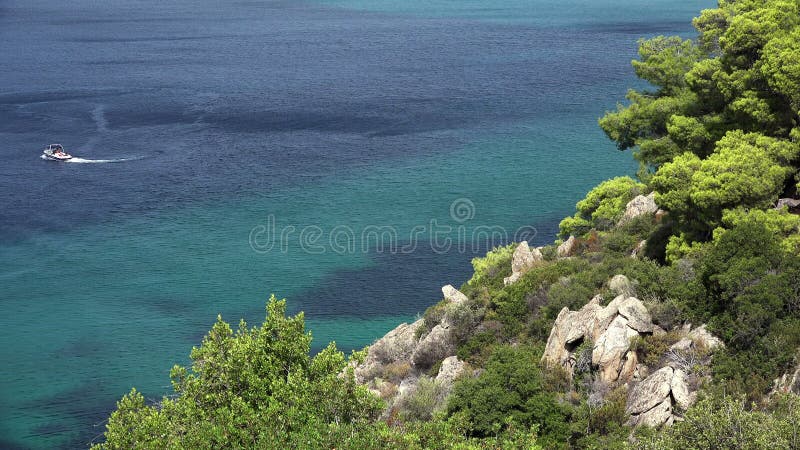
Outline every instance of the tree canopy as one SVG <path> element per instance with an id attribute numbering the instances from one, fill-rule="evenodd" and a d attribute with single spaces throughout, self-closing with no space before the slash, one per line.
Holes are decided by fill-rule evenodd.
<path id="1" fill-rule="evenodd" d="M 117 409 L 111 416 L 105 434 L 106 442 L 97 446 L 102 449 L 123 448 L 212 448 L 233 447 L 288 448 L 300 441 L 317 447 L 330 424 L 349 424 L 369 421 L 375 418 L 382 408 L 381 401 L 355 382 L 352 370 L 345 370 L 347 360 L 333 343 L 313 357 L 309 356 L 311 335 L 305 332 L 303 313 L 290 317 L 285 316 L 286 302 L 273 296 L 267 305 L 267 317 L 260 327 L 248 328 L 243 320 L 235 332 L 220 317 L 198 347 L 191 351 L 191 369 L 175 365 L 171 372 L 172 384 L 176 395 L 164 397 L 158 404 L 148 405 L 143 395 L 134 389 L 118 402 Z"/>

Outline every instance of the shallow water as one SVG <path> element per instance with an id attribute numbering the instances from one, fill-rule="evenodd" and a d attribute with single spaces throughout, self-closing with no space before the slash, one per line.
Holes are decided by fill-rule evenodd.
<path id="1" fill-rule="evenodd" d="M 492 244 L 511 239 L 519 229 L 536 242 L 552 241 L 558 221 L 591 186 L 604 179 L 636 170 L 629 154 L 615 151 L 595 124 L 598 116 L 614 105 L 635 82 L 629 66 L 638 37 L 660 34 L 691 34 L 689 19 L 710 2 L 617 0 L 556 3 L 517 0 L 490 7 L 479 1 L 380 1 L 340 0 L 320 2 L 105 1 L 8 0 L 0 3 L 0 135 L 3 163 L 0 167 L 0 302 L 4 313 L 0 321 L 0 448 L 83 447 L 97 436 L 116 400 L 134 386 L 153 399 L 169 390 L 168 368 L 183 362 L 220 312 L 228 321 L 260 322 L 269 293 L 288 298 L 291 311 L 304 310 L 318 349 L 333 339 L 344 349 L 359 348 L 439 300 L 441 284 L 461 284 L 470 274 L 469 258 Z M 39 149 L 49 142 L 60 142 L 77 158 L 68 164 L 40 160 Z M 486 240 L 487 226 L 506 233 Z M 270 239 L 271 226 L 286 239 Z"/>

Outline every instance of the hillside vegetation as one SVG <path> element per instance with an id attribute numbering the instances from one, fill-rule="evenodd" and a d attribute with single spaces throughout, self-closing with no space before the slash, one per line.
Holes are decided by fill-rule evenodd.
<path id="1" fill-rule="evenodd" d="M 192 368 L 172 368 L 174 394 L 150 405 L 135 389 L 123 398 L 109 420 L 102 448 L 625 448 L 725 449 L 800 448 L 800 382 L 787 380 L 800 362 L 800 202 L 800 0 L 744 1 L 721 1 L 717 9 L 705 10 L 693 22 L 699 33 L 696 41 L 664 36 L 641 41 L 633 69 L 651 87 L 628 92 L 626 104 L 600 118 L 600 126 L 621 150 L 631 149 L 641 166 L 636 178 L 620 177 L 601 183 L 577 204 L 575 215 L 560 222 L 560 241 L 536 250 L 509 244 L 473 261 L 475 272 L 471 279 L 412 325 L 404 325 L 373 346 L 347 357 L 332 344 L 312 358 L 302 315 L 286 318 L 284 301 L 270 299 L 264 324 L 253 329 L 242 323 L 236 331 L 220 319 L 192 355 Z M 572 312 L 617 313 L 623 303 L 645 319 L 625 344 L 626 366 L 608 376 L 594 335 L 584 330 L 568 349 L 555 346 L 559 328 Z M 636 421 L 635 395 L 661 370 L 684 374 L 693 396 L 684 401 L 676 387 L 667 390 L 670 421 L 653 428 Z M 386 344 L 399 336 L 410 344 L 403 352 Z M 442 374 L 457 361 L 458 375 L 445 384 Z M 565 359 L 548 364 L 550 348 L 565 352 Z M 631 311 L 619 321 L 634 323 Z"/>

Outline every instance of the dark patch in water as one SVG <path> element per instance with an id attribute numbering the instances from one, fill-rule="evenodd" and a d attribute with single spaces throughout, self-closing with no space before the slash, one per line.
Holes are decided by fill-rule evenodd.
<path id="1" fill-rule="evenodd" d="M 407 254 L 371 251 L 370 255 L 374 266 L 362 269 L 342 269 L 332 273 L 314 287 L 295 295 L 291 300 L 295 311 L 304 310 L 307 318 L 350 317 L 367 318 L 390 315 L 404 316 L 423 312 L 428 307 L 441 300 L 441 287 L 447 283 L 457 287 L 466 282 L 473 273 L 471 258 L 482 256 L 490 249 L 480 248 L 473 252 L 468 247 L 464 253 L 454 248 L 444 253 L 435 252 L 428 243 L 420 243 L 417 249 Z M 557 229 L 558 219 L 550 219 L 536 224 L 538 232 L 531 245 L 543 245 L 552 240 Z"/>
<path id="2" fill-rule="evenodd" d="M 68 344 L 57 352 L 60 356 L 72 358 L 84 358 L 99 354 L 103 351 L 103 345 L 100 341 L 91 339 L 87 337 L 82 337 L 76 341 Z"/>
<path id="3" fill-rule="evenodd" d="M 30 448 L 28 447 L 13 441 L 7 439 L 3 437 L 0 437 L 0 449 L 7 450 L 25 450 Z"/>

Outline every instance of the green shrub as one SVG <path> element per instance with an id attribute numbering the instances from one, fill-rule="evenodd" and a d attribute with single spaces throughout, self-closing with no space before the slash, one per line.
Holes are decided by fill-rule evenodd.
<path id="1" fill-rule="evenodd" d="M 661 434 L 642 440 L 637 447 L 643 449 L 765 449 L 796 449 L 800 447 L 797 431 L 800 427 L 799 401 L 796 396 L 777 400 L 774 411 L 751 409 L 742 396 L 714 394 L 700 399 L 685 415 L 683 420 Z"/>
<path id="2" fill-rule="evenodd" d="M 426 377 L 421 377 L 416 387 L 400 399 L 397 406 L 404 420 L 421 420 L 426 421 L 431 419 L 435 411 L 444 407 L 444 399 L 445 392 L 442 386 L 434 379 Z"/>
<path id="3" fill-rule="evenodd" d="M 675 331 L 671 331 L 663 335 L 636 336 L 631 339 L 630 348 L 632 351 L 636 352 L 638 360 L 642 363 L 651 368 L 655 368 L 665 356 L 670 347 L 681 339 L 681 333 Z"/>
<path id="4" fill-rule="evenodd" d="M 555 395 L 545 390 L 542 381 L 542 372 L 537 363 L 541 355 L 525 345 L 514 348 L 507 346 L 501 346 L 496 348 L 486 365 L 484 372 L 478 378 L 462 378 L 455 385 L 447 406 L 448 415 L 460 415 L 467 421 L 469 431 L 476 436 L 492 436 L 501 429 L 508 418 L 524 427 L 538 424 L 542 433 L 541 439 L 546 443 L 565 443 L 569 438 L 569 408 L 558 401 Z"/>
<path id="5" fill-rule="evenodd" d="M 236 333 L 220 317 L 200 345 L 191 351 L 192 369 L 176 366 L 170 371 L 176 397 L 164 397 L 158 405 L 146 405 L 143 396 L 134 389 L 119 401 L 106 426 L 105 442 L 95 447 L 105 449 L 128 448 L 187 448 L 258 447 L 262 448 L 291 447 L 301 442 L 308 446 L 317 446 L 329 425 L 362 422 L 374 419 L 382 408 L 382 402 L 365 388 L 356 383 L 352 369 L 345 370 L 347 362 L 343 354 L 332 344 L 312 358 L 309 354 L 311 337 L 304 329 L 303 313 L 293 317 L 285 317 L 286 301 L 279 301 L 273 296 L 267 305 L 267 317 L 260 327 L 248 328 L 242 320 Z"/>
<path id="6" fill-rule="evenodd" d="M 514 243 L 509 245 L 495 248 L 489 252 L 482 258 L 472 258 L 472 264 L 474 271 L 473 275 L 466 285 L 470 287 L 475 288 L 491 284 L 497 287 L 502 287 L 502 277 L 510 275 L 511 271 L 511 261 L 515 247 Z"/>
<path id="7" fill-rule="evenodd" d="M 482 366 L 488 358 L 498 341 L 496 333 L 491 331 L 483 331 L 473 335 L 459 346 L 457 350 L 457 355 L 460 360 L 465 361 L 478 366 Z"/>
<path id="8" fill-rule="evenodd" d="M 559 225 L 561 238 L 566 238 L 571 235 L 578 236 L 584 235 L 592 228 L 603 230 L 611 228 L 621 217 L 625 209 L 626 204 L 636 196 L 644 191 L 645 185 L 637 182 L 629 177 L 617 177 L 603 182 L 590 191 L 585 198 L 576 204 L 577 211 L 575 215 L 564 219 Z"/>

